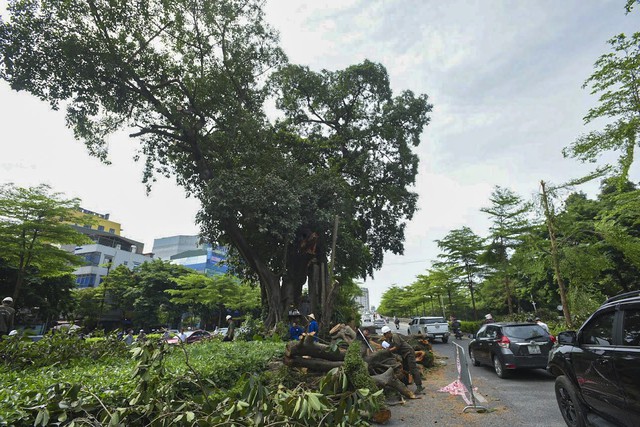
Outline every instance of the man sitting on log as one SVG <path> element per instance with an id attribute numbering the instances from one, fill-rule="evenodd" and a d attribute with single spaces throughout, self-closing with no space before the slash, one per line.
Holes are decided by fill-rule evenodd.
<path id="1" fill-rule="evenodd" d="M 386 340 L 391 346 L 388 350 L 401 356 L 404 364 L 412 375 L 416 386 L 416 390 L 415 394 L 424 394 L 424 388 L 422 385 L 421 374 L 416 364 L 415 351 L 406 341 L 402 335 L 396 333 L 392 333 L 390 328 L 387 326 L 383 326 L 381 331 Z"/>

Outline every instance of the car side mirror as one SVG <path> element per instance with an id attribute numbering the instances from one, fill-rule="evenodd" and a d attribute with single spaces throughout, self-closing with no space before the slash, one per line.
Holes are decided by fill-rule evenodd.
<path id="1" fill-rule="evenodd" d="M 577 340 L 577 333 L 574 331 L 563 331 L 565 332 L 560 332 L 557 337 L 557 342 L 562 345 L 572 345 L 576 344 Z"/>

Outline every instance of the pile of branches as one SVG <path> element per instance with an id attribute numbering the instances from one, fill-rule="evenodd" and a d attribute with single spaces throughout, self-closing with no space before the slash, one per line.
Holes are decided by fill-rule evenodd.
<path id="1" fill-rule="evenodd" d="M 360 341 L 361 345 L 360 355 L 366 366 L 368 372 L 376 386 L 381 389 L 391 389 L 408 398 L 417 398 L 407 386 L 412 380 L 408 372 L 404 370 L 401 358 L 390 351 L 377 345 L 381 338 L 376 336 L 371 336 L 371 342 L 367 342 L 363 334 L 344 324 L 339 324 L 330 330 L 331 343 L 323 344 L 316 341 L 314 336 L 303 334 L 299 341 L 291 341 L 287 346 L 285 351 L 284 362 L 289 367 L 303 368 L 309 371 L 319 373 L 325 373 L 335 368 L 343 367 L 348 346 L 355 341 Z M 416 353 L 416 361 L 419 366 L 428 367 L 433 366 L 433 355 L 430 343 L 426 340 L 412 337 L 408 341 Z"/>

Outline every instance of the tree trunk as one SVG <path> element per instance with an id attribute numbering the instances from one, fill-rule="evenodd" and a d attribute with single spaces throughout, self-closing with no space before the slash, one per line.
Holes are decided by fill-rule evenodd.
<path id="1" fill-rule="evenodd" d="M 414 393 L 409 390 L 409 388 L 396 377 L 394 368 L 389 367 L 384 373 L 372 376 L 371 377 L 374 381 L 377 387 L 382 388 L 388 387 L 393 389 L 397 391 L 402 395 L 408 398 L 415 398 Z"/>
<path id="2" fill-rule="evenodd" d="M 545 216 L 550 238 L 552 258 L 555 276 L 557 281 L 566 324 L 570 329 L 572 326 L 572 322 L 568 305 L 568 300 L 566 294 L 566 290 L 564 282 L 562 278 L 560 267 L 559 257 L 552 215 L 548 201 L 548 196 L 544 181 L 541 181 L 542 195 L 542 201 L 544 208 Z"/>
<path id="3" fill-rule="evenodd" d="M 509 314 L 512 315 L 513 313 L 513 303 L 512 294 L 510 286 L 509 276 L 508 275 L 505 270 L 505 280 L 504 284 L 507 297 L 507 299 Z"/>
<path id="4" fill-rule="evenodd" d="M 271 327 L 284 318 L 285 308 L 283 305 L 279 276 L 273 273 L 261 260 L 250 245 L 249 245 L 241 231 L 236 224 L 226 221 L 223 225 L 225 232 L 242 257 L 251 267 L 258 276 L 260 283 L 263 296 L 263 304 L 266 301 L 268 309 L 267 317 L 264 321 L 267 327 Z"/>

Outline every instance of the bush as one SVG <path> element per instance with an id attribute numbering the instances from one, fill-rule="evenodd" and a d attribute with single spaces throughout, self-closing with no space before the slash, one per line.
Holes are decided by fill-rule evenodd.
<path id="1" fill-rule="evenodd" d="M 7 370 L 21 370 L 27 367 L 67 366 L 81 359 L 94 360 L 107 356 L 125 357 L 127 353 L 127 346 L 121 341 L 116 340 L 114 336 L 110 336 L 105 339 L 96 339 L 86 340 L 79 335 L 71 333 L 46 334 L 40 341 L 32 342 L 29 338 L 0 340 L 0 362 Z"/>
<path id="2" fill-rule="evenodd" d="M 226 398 L 230 391 L 245 373 L 266 371 L 270 359 L 283 357 L 284 343 L 262 342 L 223 343 L 212 341 L 174 347 L 151 340 L 141 346 L 125 347 L 118 357 L 104 355 L 96 361 L 86 356 L 92 353 L 80 354 L 64 363 L 51 364 L 52 354 L 45 355 L 44 360 L 34 359 L 30 365 L 19 362 L 24 368 L 19 370 L 7 363 L 11 370 L 0 370 L 0 425 L 33 426 L 38 413 L 42 413 L 39 425 L 46 425 L 46 417 L 50 418 L 52 424 L 59 416 L 71 420 L 83 412 L 73 412 L 79 408 L 99 418 L 103 404 L 112 413 L 129 412 L 141 417 L 141 407 L 151 404 L 156 409 L 160 407 L 169 412 L 176 410 L 180 405 L 171 402 L 189 402 L 194 405 L 206 399 L 212 400 Z M 79 352 L 88 349 L 72 340 L 70 346 Z M 123 343 L 103 340 L 101 346 L 105 348 Z M 69 408 L 70 404 L 75 402 L 77 406 Z"/>

